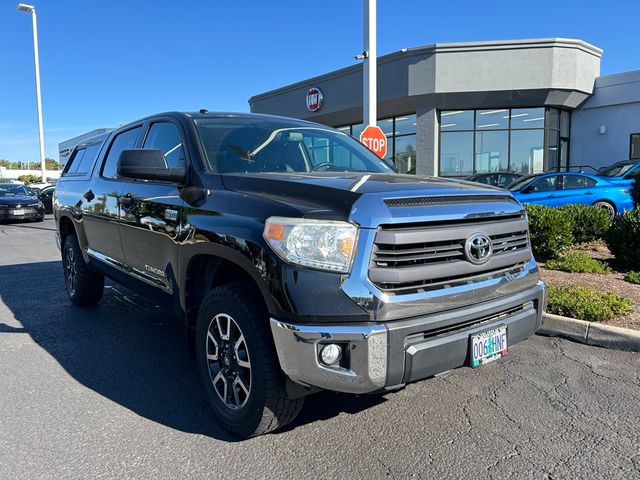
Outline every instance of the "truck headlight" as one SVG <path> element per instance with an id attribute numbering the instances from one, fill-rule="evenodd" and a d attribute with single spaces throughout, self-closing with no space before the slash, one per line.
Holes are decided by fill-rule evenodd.
<path id="1" fill-rule="evenodd" d="M 263 236 L 266 241 L 281 258 L 292 263 L 313 268 L 343 273 L 349 272 L 354 254 L 357 234 L 357 227 L 347 222 L 278 217 L 271 217 L 266 220 Z"/>

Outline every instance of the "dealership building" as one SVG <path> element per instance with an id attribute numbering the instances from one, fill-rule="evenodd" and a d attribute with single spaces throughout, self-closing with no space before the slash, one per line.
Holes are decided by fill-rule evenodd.
<path id="1" fill-rule="evenodd" d="M 483 172 L 508 171 L 523 173 L 557 170 L 583 170 L 587 173 L 620 160 L 640 157 L 640 71 L 600 76 L 601 49 L 582 40 L 550 38 L 543 39 L 439 44 L 405 49 L 378 58 L 378 123 L 389 140 L 387 156 L 400 172 L 457 177 Z M 363 75 L 361 63 L 253 96 L 249 101 L 251 112 L 282 115 L 315 121 L 338 128 L 358 138 L 363 129 L 362 119 Z"/>

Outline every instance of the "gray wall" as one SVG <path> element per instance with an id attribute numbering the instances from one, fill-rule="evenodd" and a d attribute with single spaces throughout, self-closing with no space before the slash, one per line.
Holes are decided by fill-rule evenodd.
<path id="1" fill-rule="evenodd" d="M 416 173 L 438 175 L 438 129 L 437 110 L 507 107 L 526 107 L 552 105 L 572 109 L 584 102 L 592 92 L 595 79 L 599 74 L 601 50 L 581 40 L 550 38 L 546 39 L 441 44 L 408 49 L 378 58 L 378 118 L 384 118 L 411 113 L 417 113 Z M 248 100 L 252 112 L 274 114 L 306 119 L 333 126 L 360 123 L 362 119 L 362 66 L 358 64 L 255 96 Z M 306 93 L 310 87 L 319 87 L 323 92 L 324 104 L 318 112 L 309 112 L 306 108 Z"/>
<path id="2" fill-rule="evenodd" d="M 640 133 L 640 71 L 620 73 L 597 78 L 593 96 L 580 108 L 572 114 L 571 139 L 571 152 L 570 156 L 572 165 L 590 165 L 596 168 L 608 165 L 620 160 L 629 159 L 630 133 Z M 605 126 L 605 133 L 600 133 L 601 126 Z"/>

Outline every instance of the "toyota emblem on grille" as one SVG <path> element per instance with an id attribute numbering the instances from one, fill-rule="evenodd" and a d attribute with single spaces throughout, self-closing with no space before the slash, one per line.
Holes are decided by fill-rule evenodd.
<path id="1" fill-rule="evenodd" d="M 492 246 L 490 238 L 486 235 L 482 233 L 475 233 L 468 238 L 465 243 L 465 254 L 468 261 L 476 265 L 480 265 L 486 263 L 490 258 L 492 254 Z"/>

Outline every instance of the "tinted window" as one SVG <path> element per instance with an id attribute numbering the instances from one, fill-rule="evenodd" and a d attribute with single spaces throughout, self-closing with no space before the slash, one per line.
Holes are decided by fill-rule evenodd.
<path id="1" fill-rule="evenodd" d="M 81 174 L 85 174 L 90 172 L 92 166 L 99 152 L 101 144 L 94 144 L 89 146 L 84 149 L 84 154 L 81 159 L 75 161 L 73 166 L 76 166 L 74 173 Z"/>
<path id="2" fill-rule="evenodd" d="M 102 176 L 108 178 L 117 178 L 116 171 L 117 164 L 120 154 L 124 150 L 134 148 L 138 134 L 140 133 L 141 127 L 137 127 L 130 130 L 128 130 L 117 135 L 112 143 L 104 163 L 102 170 Z"/>
<path id="3" fill-rule="evenodd" d="M 144 148 L 151 149 L 156 149 L 162 151 L 164 155 L 167 168 L 185 167 L 185 162 L 183 146 L 179 131 L 176 125 L 172 123 L 155 123 L 150 128 L 144 143 Z"/>
<path id="4" fill-rule="evenodd" d="M 558 183 L 559 176 L 549 176 L 538 180 L 531 185 L 530 190 L 531 192 L 535 192 L 548 191 L 555 190 Z"/>
<path id="5" fill-rule="evenodd" d="M 587 181 L 586 183 L 587 178 L 583 176 L 573 175 L 570 176 L 566 175 L 563 179 L 563 189 L 568 190 L 572 189 L 587 188 Z"/>
<path id="6" fill-rule="evenodd" d="M 68 161 L 65 167 L 63 174 L 64 175 L 74 174 L 85 153 L 85 148 L 81 148 L 75 150 L 75 151 Z"/>

